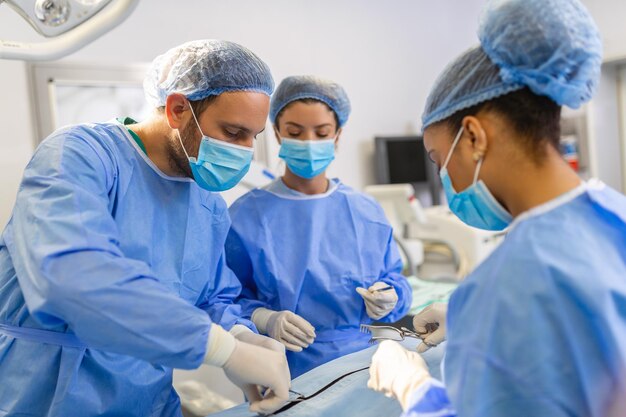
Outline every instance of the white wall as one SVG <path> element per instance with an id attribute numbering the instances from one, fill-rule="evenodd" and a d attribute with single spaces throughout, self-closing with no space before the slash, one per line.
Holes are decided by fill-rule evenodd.
<path id="1" fill-rule="evenodd" d="M 626 1 L 618 0 L 582 0 L 592 14 L 600 30 L 603 39 L 604 51 L 604 60 L 612 63 L 603 65 L 599 89 L 588 107 L 591 139 L 593 143 L 593 157 L 595 161 L 595 175 L 610 186 L 626 193 L 626 184 L 623 180 L 622 171 L 622 165 L 626 162 L 621 158 L 623 154 L 621 150 L 622 143 L 626 144 L 624 137 L 620 137 L 620 118 L 618 94 L 619 90 L 618 75 L 619 66 L 613 62 L 626 60 L 626 26 L 623 21 L 626 16 Z"/>
<path id="2" fill-rule="evenodd" d="M 584 5 L 589 9 L 600 30 L 603 39 L 605 60 L 611 60 L 626 57 L 626 24 L 624 24 L 626 16 L 626 1 L 620 0 L 581 0 Z"/>
<path id="3" fill-rule="evenodd" d="M 144 0 L 126 22 L 82 50 L 64 59 L 68 62 L 92 62 L 116 65 L 149 61 L 164 50 L 188 40 L 200 38 L 221 38 L 239 42 L 260 55 L 271 67 L 277 82 L 291 74 L 311 73 L 337 80 L 347 89 L 353 103 L 353 113 L 344 133 L 339 155 L 330 173 L 359 189 L 374 180 L 372 159 L 374 136 L 416 133 L 419 128 L 419 117 L 429 88 L 438 73 L 450 59 L 477 42 L 475 32 L 482 0 L 320 0 L 316 1 L 298 0 L 188 0 L 175 2 L 168 0 Z M 0 228 L 8 218 L 23 168 L 29 158 L 34 141 L 31 115 L 27 100 L 28 90 L 24 63 L 0 60 L 0 124 L 4 129 L 0 139 Z M 604 36 L 606 56 L 626 55 L 626 27 L 621 20 L 626 14 L 626 2 L 619 0 L 583 0 L 593 13 Z M 0 8 L 0 39 L 32 40 L 37 38 L 33 31 L 9 8 L 2 4 Z"/>
<path id="4" fill-rule="evenodd" d="M 621 149 L 619 100 L 618 69 L 617 65 L 603 65 L 602 76 L 598 90 L 592 101 L 588 106 L 591 138 L 593 142 L 592 156 L 596 167 L 594 175 L 610 186 L 625 193 L 626 191 L 625 185 L 622 180 L 622 154 Z"/>
<path id="5" fill-rule="evenodd" d="M 0 125 L 2 129 L 0 136 L 0 230 L 4 229 L 4 225 L 8 221 L 23 170 L 29 159 L 32 151 L 32 137 L 33 133 L 30 109 L 27 92 L 27 85 L 25 65 L 21 62 L 10 62 L 0 61 Z"/>

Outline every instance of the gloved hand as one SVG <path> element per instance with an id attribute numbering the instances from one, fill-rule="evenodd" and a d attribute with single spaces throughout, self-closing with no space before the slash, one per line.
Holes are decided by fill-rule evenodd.
<path id="1" fill-rule="evenodd" d="M 430 379 L 430 375 L 426 363 L 418 353 L 407 350 L 395 341 L 386 340 L 381 342 L 379 347 L 373 356 L 371 365 L 369 370 L 370 376 L 367 386 L 370 388 L 383 393 L 388 397 L 395 397 L 400 403 L 405 412 L 410 405 L 409 402 L 413 393 L 424 383 Z"/>
<path id="2" fill-rule="evenodd" d="M 282 343 L 289 351 L 299 352 L 310 345 L 314 340 L 316 336 L 315 329 L 309 322 L 300 316 L 290 311 L 285 310 L 279 312 L 263 308 L 257 308 L 252 315 L 252 321 L 256 326 L 260 333 L 269 335 L 272 338 Z"/>
<path id="3" fill-rule="evenodd" d="M 446 325 L 447 303 L 433 303 L 413 317 L 413 326 L 416 332 L 421 335 L 423 342 L 418 346 L 417 351 L 421 354 L 432 347 L 436 346 L 446 339 Z"/>
<path id="4" fill-rule="evenodd" d="M 269 414 L 277 410 L 285 404 L 288 400 L 290 384 L 290 374 L 285 354 L 272 350 L 243 342 L 237 339 L 218 325 L 213 324 L 210 333 L 204 363 L 211 365 L 222 367 L 227 377 L 244 392 L 250 404 L 250 411 L 262 414 Z M 261 396 L 261 389 L 267 389 L 264 396 Z"/>
<path id="5" fill-rule="evenodd" d="M 357 293 L 363 297 L 365 304 L 367 313 L 369 317 L 375 320 L 381 319 L 390 313 L 395 307 L 398 300 L 398 296 L 396 291 L 393 287 L 389 289 L 380 291 L 380 289 L 391 286 L 390 285 L 381 281 L 377 281 L 367 289 L 360 287 L 356 288 Z"/>
<path id="6" fill-rule="evenodd" d="M 237 340 L 254 345 L 266 348 L 280 353 L 285 355 L 285 346 L 278 341 L 269 337 L 265 336 L 255 333 L 247 327 L 242 325 L 237 324 L 229 331 Z"/>

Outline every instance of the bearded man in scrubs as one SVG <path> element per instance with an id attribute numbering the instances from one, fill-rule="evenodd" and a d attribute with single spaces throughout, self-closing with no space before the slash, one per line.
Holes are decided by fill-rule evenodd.
<path id="1" fill-rule="evenodd" d="M 127 118 L 107 123 L 83 124 L 58 130 L 40 144 L 25 171 L 12 216 L 0 240 L 0 415 L 59 416 L 181 416 L 180 400 L 172 387 L 172 368 L 193 369 L 204 363 L 223 368 L 230 379 L 244 391 L 254 411 L 272 412 L 287 398 L 290 378 L 283 346 L 272 339 L 253 333 L 254 325 L 240 317 L 240 307 L 232 303 L 241 286 L 225 262 L 224 243 L 230 224 L 226 204 L 217 192 L 233 187 L 247 171 L 252 155 L 253 138 L 264 129 L 273 82 L 268 66 L 252 52 L 235 43 L 205 39 L 177 46 L 154 60 L 144 82 L 145 96 L 154 109 L 152 116 L 139 123 Z M 272 390 L 264 398 L 259 394 L 264 387 Z"/>

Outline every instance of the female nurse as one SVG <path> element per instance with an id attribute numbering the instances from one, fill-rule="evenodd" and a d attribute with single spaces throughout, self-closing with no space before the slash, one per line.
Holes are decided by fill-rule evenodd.
<path id="1" fill-rule="evenodd" d="M 591 16 L 578 0 L 496 0 L 489 1 L 479 29 L 480 46 L 467 51 L 448 66 L 431 90 L 423 117 L 425 147 L 439 170 L 451 210 L 466 223 L 484 229 L 497 230 L 509 227 L 506 239 L 458 288 L 450 300 L 446 318 L 441 317 L 444 310 L 438 305 L 413 321 L 419 331 L 427 323 L 437 323 L 447 329 L 446 357 L 444 366 L 445 386 L 431 379 L 418 352 L 409 352 L 393 342 L 383 342 L 372 361 L 369 386 L 399 398 L 407 416 L 509 416 L 591 417 L 626 416 L 626 197 L 597 181 L 583 182 L 559 154 L 561 105 L 576 108 L 591 98 L 598 82 L 601 62 L 601 40 Z M 426 338 L 432 345 L 434 334 Z"/>
<path id="2" fill-rule="evenodd" d="M 227 261 L 242 283 L 243 289 L 240 301 L 245 316 L 250 317 L 260 332 L 281 341 L 286 347 L 292 378 L 337 357 L 368 347 L 369 336 L 359 332 L 359 325 L 377 320 L 391 322 L 401 319 L 411 306 L 411 290 L 406 280 L 401 274 L 402 262 L 393 239 L 393 232 L 380 206 L 371 198 L 352 189 L 337 179 L 327 179 L 326 169 L 333 160 L 339 139 L 350 112 L 350 104 L 344 89 L 336 83 L 311 76 L 293 76 L 282 80 L 271 100 L 270 116 L 280 148 L 279 157 L 286 162 L 285 175 L 264 188 L 254 190 L 240 198 L 231 207 L 232 226 L 226 243 Z"/>

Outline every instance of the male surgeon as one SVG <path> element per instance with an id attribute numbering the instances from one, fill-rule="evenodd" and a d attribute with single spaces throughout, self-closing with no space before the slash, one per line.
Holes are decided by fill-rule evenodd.
<path id="1" fill-rule="evenodd" d="M 239 307 L 231 303 L 241 290 L 237 279 L 224 262 L 224 243 L 230 224 L 226 205 L 217 192 L 233 187 L 245 174 L 252 158 L 254 137 L 264 128 L 274 84 L 268 66 L 254 54 L 236 43 L 204 39 L 177 46 L 154 60 L 144 82 L 145 95 L 155 112 L 140 124 L 126 117 L 113 122 L 76 125 L 57 130 L 38 147 L 26 169 L 11 218 L 0 238 L 0 416 L 181 416 L 180 401 L 172 386 L 172 368 L 193 369 L 204 363 L 224 368 L 226 375 L 245 392 L 253 411 L 268 413 L 280 407 L 288 395 L 290 377 L 283 347 L 278 342 L 252 332 L 253 324 L 239 317 Z"/>

